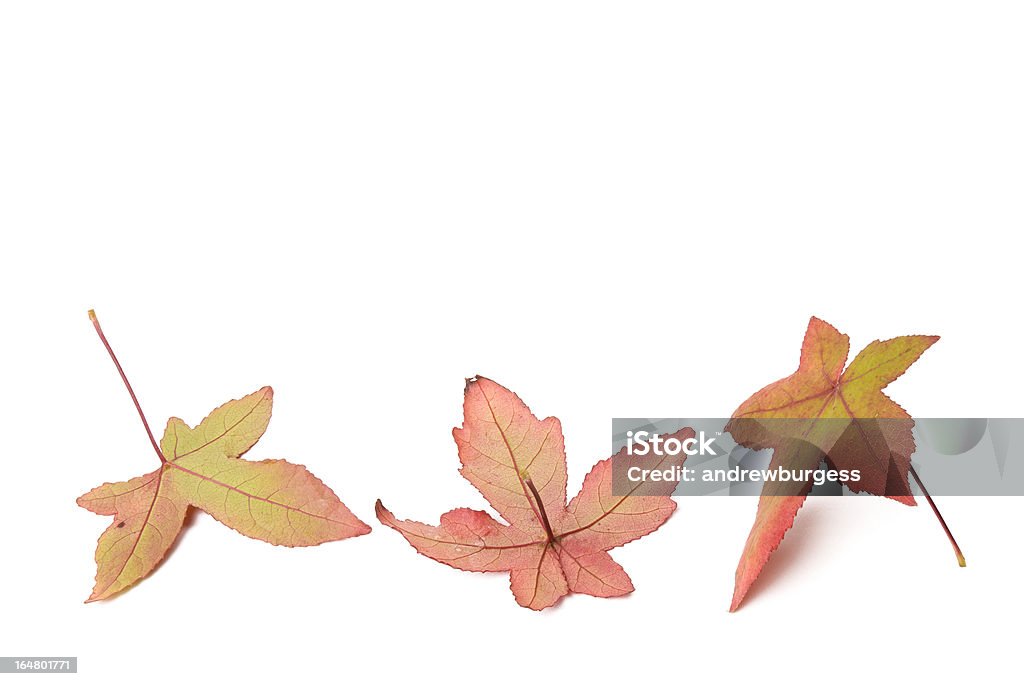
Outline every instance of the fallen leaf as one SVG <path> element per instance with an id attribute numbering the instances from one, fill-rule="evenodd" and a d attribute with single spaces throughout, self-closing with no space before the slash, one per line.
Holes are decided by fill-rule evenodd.
<path id="1" fill-rule="evenodd" d="M 114 522 L 100 535 L 96 551 L 97 574 L 95 586 L 87 602 L 108 598 L 125 590 L 149 574 L 164 557 L 180 533 L 189 506 L 199 508 L 243 535 L 283 546 L 309 546 L 368 533 L 370 528 L 353 515 L 331 490 L 304 467 L 281 460 L 248 461 L 240 458 L 262 437 L 271 417 L 273 390 L 268 387 L 217 408 L 193 429 L 176 417 L 170 419 L 158 446 L 131 388 L 92 311 L 94 325 L 131 394 L 161 463 L 159 469 L 124 482 L 102 484 L 79 498 L 77 504 L 93 512 L 114 517 Z"/>
<path id="2" fill-rule="evenodd" d="M 582 593 L 598 597 L 622 596 L 634 590 L 630 578 L 607 552 L 656 530 L 676 509 L 670 495 L 673 484 L 644 482 L 625 495 L 612 495 L 612 459 L 600 460 L 586 477 L 579 494 L 566 506 L 566 461 L 560 423 L 557 418 L 537 419 L 515 394 L 491 380 L 478 376 L 466 382 L 463 427 L 453 431 L 462 465 L 460 472 L 506 521 L 500 522 L 484 511 L 459 508 L 442 515 L 439 527 L 396 518 L 377 500 L 376 510 L 379 521 L 401 533 L 421 554 L 461 570 L 481 572 L 510 571 L 512 593 L 520 605 L 539 611 L 552 605 L 568 593 Z M 655 468 L 682 463 L 684 457 L 665 457 Z M 695 435 L 690 428 L 673 435 L 681 440 Z"/>
<path id="3" fill-rule="evenodd" d="M 860 470 L 861 480 L 843 482 L 852 490 L 887 496 L 910 506 L 915 504 L 909 483 L 910 458 L 915 449 L 910 415 L 881 392 L 938 340 L 938 336 L 903 336 L 884 341 L 872 341 L 844 370 L 849 352 L 849 338 L 824 321 L 811 318 L 803 343 L 798 371 L 765 387 L 741 404 L 726 428 L 738 443 L 754 450 L 774 449 L 769 471 L 783 467 L 793 470 L 818 469 L 822 461 L 838 470 Z M 759 501 L 756 518 L 737 568 L 731 611 L 736 610 L 789 529 L 812 486 L 812 480 L 794 482 L 766 481 Z"/>

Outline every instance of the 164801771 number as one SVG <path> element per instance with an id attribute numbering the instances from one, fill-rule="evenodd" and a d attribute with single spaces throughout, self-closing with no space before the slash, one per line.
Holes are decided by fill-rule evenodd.
<path id="1" fill-rule="evenodd" d="M 65 659 L 63 660 L 15 660 L 15 666 L 20 671 L 47 671 L 70 670 L 71 664 L 70 660 Z"/>
<path id="2" fill-rule="evenodd" d="M 77 657 L 30 657 L 19 656 L 15 657 L 0 657 L 0 673 L 77 673 Z"/>

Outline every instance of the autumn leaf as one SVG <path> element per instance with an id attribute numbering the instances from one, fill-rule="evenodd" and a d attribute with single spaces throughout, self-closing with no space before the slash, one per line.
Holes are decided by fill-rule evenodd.
<path id="1" fill-rule="evenodd" d="M 566 461 L 560 423 L 557 418 L 537 419 L 515 394 L 492 381 L 479 376 L 467 381 L 464 402 L 464 425 L 453 432 L 462 466 L 460 472 L 504 519 L 503 523 L 484 511 L 459 508 L 442 515 L 439 527 L 396 518 L 377 500 L 376 513 L 382 523 L 400 532 L 419 553 L 460 570 L 483 572 L 510 571 L 512 593 L 520 605 L 539 611 L 552 605 L 568 593 L 582 593 L 598 597 L 622 596 L 634 590 L 630 578 L 607 552 L 656 530 L 676 508 L 670 496 L 674 484 L 643 482 L 625 495 L 612 494 L 612 459 L 600 460 L 586 477 L 579 494 L 566 506 Z M 684 457 L 665 457 L 654 468 L 683 463 Z M 681 440 L 695 435 L 690 428 L 673 435 Z"/>
<path id="2" fill-rule="evenodd" d="M 156 470 L 124 482 L 102 484 L 79 498 L 77 504 L 95 513 L 114 517 L 114 522 L 100 535 L 96 551 L 97 574 L 95 586 L 87 602 L 108 598 L 125 590 L 149 574 L 164 557 L 181 531 L 189 507 L 197 507 L 243 535 L 283 546 L 310 546 L 369 533 L 369 527 L 354 516 L 327 486 L 302 466 L 279 460 L 247 461 L 240 458 L 263 436 L 271 416 L 273 392 L 270 386 L 216 408 L 194 429 L 178 418 L 169 419 L 162 440 L 157 444 L 135 395 L 92 310 L 89 315 L 127 387 L 161 463 Z"/>
<path id="3" fill-rule="evenodd" d="M 861 479 L 842 482 L 852 490 L 887 496 L 905 504 L 915 505 L 908 476 L 915 473 L 910 461 L 915 448 L 910 415 L 881 391 L 900 376 L 937 340 L 938 336 L 904 336 L 871 343 L 846 367 L 850 338 L 822 320 L 811 318 L 803 343 L 798 371 L 758 391 L 737 409 L 726 428 L 739 444 L 754 449 L 774 449 L 769 470 L 786 469 L 794 471 L 818 469 L 822 461 L 837 470 L 858 471 Z M 760 498 L 756 517 L 738 566 L 731 610 L 735 611 L 789 529 L 812 486 L 811 479 L 799 481 L 766 481 Z"/>

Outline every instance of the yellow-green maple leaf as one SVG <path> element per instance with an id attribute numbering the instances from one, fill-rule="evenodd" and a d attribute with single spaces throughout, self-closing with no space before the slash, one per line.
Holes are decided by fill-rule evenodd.
<path id="1" fill-rule="evenodd" d="M 113 516 L 115 521 L 100 536 L 96 551 L 97 573 L 95 587 L 87 602 L 108 598 L 124 590 L 149 574 L 165 556 L 180 532 L 189 507 L 197 507 L 243 535 L 283 546 L 310 546 L 369 533 L 370 528 L 351 513 L 330 488 L 302 466 L 282 460 L 249 461 L 240 458 L 262 437 L 271 417 L 273 390 L 266 386 L 256 392 L 218 407 L 194 429 L 178 418 L 170 418 L 157 450 L 162 465 L 156 471 L 122 482 L 103 484 L 80 497 L 77 504 L 98 514 Z M 97 331 L 121 370 L 92 312 Z"/>

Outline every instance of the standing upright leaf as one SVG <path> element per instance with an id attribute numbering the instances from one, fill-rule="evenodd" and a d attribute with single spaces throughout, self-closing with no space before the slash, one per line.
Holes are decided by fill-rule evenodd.
<path id="1" fill-rule="evenodd" d="M 181 530 L 189 506 L 205 510 L 226 525 L 247 536 L 282 546 L 309 546 L 368 533 L 370 528 L 354 516 L 330 489 L 304 467 L 281 460 L 248 461 L 239 458 L 261 438 L 271 417 L 273 392 L 270 386 L 218 407 L 193 429 L 178 418 L 171 418 L 158 445 L 135 396 L 92 311 L 90 316 L 130 393 L 160 461 L 159 469 L 124 482 L 103 484 L 77 499 L 79 505 L 95 513 L 116 518 L 100 537 L 96 551 L 97 574 L 95 586 L 88 602 L 104 599 L 123 591 L 150 573 L 170 549 Z"/>
<path id="2" fill-rule="evenodd" d="M 401 533 L 421 554 L 464 571 L 510 571 L 512 592 L 520 605 L 537 610 L 549 607 L 571 591 L 601 597 L 623 596 L 634 590 L 629 576 L 606 552 L 656 530 L 676 509 L 670 494 L 674 484 L 643 482 L 624 495 L 612 494 L 612 459 L 600 460 L 586 477 L 580 493 L 566 505 L 566 461 L 560 423 L 555 417 L 539 420 L 513 392 L 483 377 L 468 380 L 464 400 L 464 425 L 453 432 L 462 466 L 461 473 L 506 521 L 500 522 L 484 511 L 459 508 L 442 515 L 439 527 L 397 518 L 378 501 L 376 508 L 379 521 Z M 681 464 L 684 457 L 664 457 L 655 468 Z M 681 440 L 694 436 L 690 428 L 673 435 Z"/>
<path id="3" fill-rule="evenodd" d="M 881 391 L 897 378 L 937 340 L 937 336 L 903 336 L 884 341 L 873 341 L 846 367 L 850 339 L 823 320 L 811 318 L 803 343 L 798 371 L 759 390 L 736 410 L 727 428 L 739 444 L 755 449 L 774 449 L 770 469 L 816 469 L 823 459 L 836 469 L 857 470 L 862 478 L 844 482 L 852 490 L 888 496 L 907 505 L 915 505 L 909 482 L 914 443 L 910 416 Z M 736 610 L 794 520 L 812 486 L 810 481 L 768 481 L 762 491 L 756 518 L 738 566 L 731 610 Z"/>

